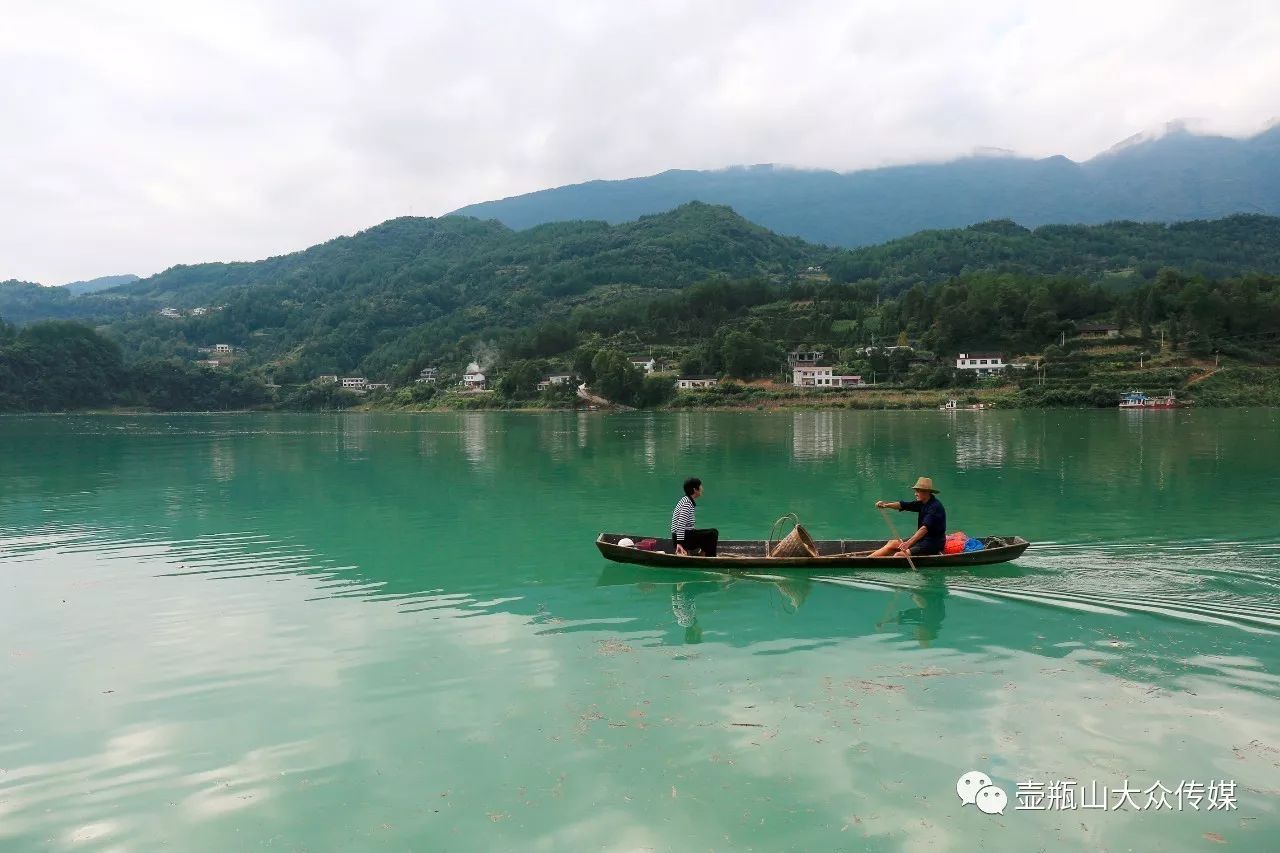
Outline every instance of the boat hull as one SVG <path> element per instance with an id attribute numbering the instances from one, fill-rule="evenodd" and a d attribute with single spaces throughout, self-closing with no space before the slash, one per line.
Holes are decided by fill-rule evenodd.
<path id="1" fill-rule="evenodd" d="M 601 533 L 595 542 L 604 558 L 617 562 L 648 566 L 719 572 L 752 570 L 766 568 L 772 571 L 807 571 L 833 569 L 911 570 L 912 566 L 905 557 L 874 558 L 861 553 L 883 546 L 885 540 L 816 540 L 818 557 L 766 557 L 766 543 L 762 540 L 726 540 L 719 543 L 717 557 L 680 555 L 663 551 L 649 551 L 617 544 L 620 539 L 629 538 L 637 542 L 647 537 L 630 534 Z M 911 561 L 917 569 L 961 568 L 1007 562 L 1020 556 L 1032 543 L 1020 537 L 983 537 L 985 549 L 954 554 L 912 557 Z M 670 538 L 658 538 L 659 547 L 670 547 Z"/>

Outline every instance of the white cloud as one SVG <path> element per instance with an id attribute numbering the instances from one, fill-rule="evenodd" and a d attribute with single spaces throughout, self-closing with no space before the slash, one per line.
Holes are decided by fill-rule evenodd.
<path id="1" fill-rule="evenodd" d="M 120 272 L 150 273 L 174 263 L 255 258 L 296 249 L 400 214 L 437 215 L 472 202 L 578 181 L 764 161 L 841 169 L 955 156 L 984 145 L 1084 159 L 1137 131 L 1183 115 L 1203 118 L 1211 131 L 1251 133 L 1279 112 L 1280 14 L 1270 2 L 989 2 L 979 6 L 941 2 L 655 2 L 646 4 L 445 2 L 123 2 L 9 0 L 0 34 L 0 187 L 0 276 L 55 282 Z"/>

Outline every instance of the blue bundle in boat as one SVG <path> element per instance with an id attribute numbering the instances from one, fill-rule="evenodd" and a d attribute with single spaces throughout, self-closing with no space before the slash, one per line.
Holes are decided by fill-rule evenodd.
<path id="1" fill-rule="evenodd" d="M 985 546 L 981 539 L 975 538 L 969 538 L 965 543 L 963 550 L 965 552 L 969 552 L 983 550 Z"/>

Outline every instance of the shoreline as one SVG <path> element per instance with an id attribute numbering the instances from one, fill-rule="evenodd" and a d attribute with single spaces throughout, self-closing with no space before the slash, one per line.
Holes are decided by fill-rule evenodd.
<path id="1" fill-rule="evenodd" d="M 663 412 L 694 411 L 938 411 L 950 400 L 957 400 L 957 411 L 972 411 L 969 406 L 981 406 L 983 410 L 1117 410 L 1121 397 L 1134 386 L 1151 390 L 1159 380 L 1172 377 L 1125 377 L 1120 381 L 1099 382 L 1100 376 L 1042 385 L 1001 384 L 940 389 L 878 387 L 855 389 L 803 389 L 782 385 L 727 381 L 714 388 L 679 391 L 671 401 L 640 411 Z M 107 415 L 304 413 L 331 414 L 337 412 L 369 413 L 454 412 L 479 411 L 541 412 L 620 411 L 626 407 L 598 406 L 574 397 L 506 401 L 493 394 L 466 394 L 447 392 L 420 402 L 397 402 L 393 392 L 370 399 L 352 399 L 349 406 L 318 409 L 296 408 L 274 402 L 243 409 L 207 410 L 168 410 L 129 406 L 44 411 L 0 412 L 9 415 Z M 1235 366 L 1170 383 L 1182 409 L 1280 408 L 1280 368 Z"/>
<path id="2" fill-rule="evenodd" d="M 709 412 L 772 413 L 788 411 L 837 412 L 935 412 L 1092 411 L 1196 411 L 1246 409 L 1280 409 L 1280 404 L 1268 402 L 1246 402 L 1228 405 L 1181 404 L 1171 409 L 1139 409 L 1123 410 L 1116 406 L 1044 406 L 987 404 L 981 408 L 969 408 L 963 405 L 957 409 L 947 410 L 935 405 L 843 405 L 839 402 L 823 403 L 806 401 L 786 402 L 772 401 L 768 403 L 693 405 L 674 405 L 625 411 L 651 413 Z M 623 413 L 622 409 L 599 407 L 495 406 L 483 407 L 407 407 L 357 406 L 344 409 L 312 410 L 276 408 L 228 410 L 164 410 L 108 409 L 53 411 L 20 411 L 0 412 L 0 417 L 56 417 L 79 416 L 142 417 L 182 415 L 267 415 L 272 414 L 317 415 L 376 414 L 431 414 L 468 412 L 538 414 L 568 413 L 613 414 Z"/>

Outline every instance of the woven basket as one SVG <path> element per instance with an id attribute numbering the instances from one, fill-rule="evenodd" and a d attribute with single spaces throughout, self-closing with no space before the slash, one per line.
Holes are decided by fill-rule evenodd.
<path id="1" fill-rule="evenodd" d="M 792 531 L 768 551 L 769 557 L 818 557 L 818 552 L 813 539 L 794 514 L 789 514 L 778 519 L 775 523 L 770 535 L 770 541 L 779 523 L 789 518 L 795 519 L 796 523 Z"/>

